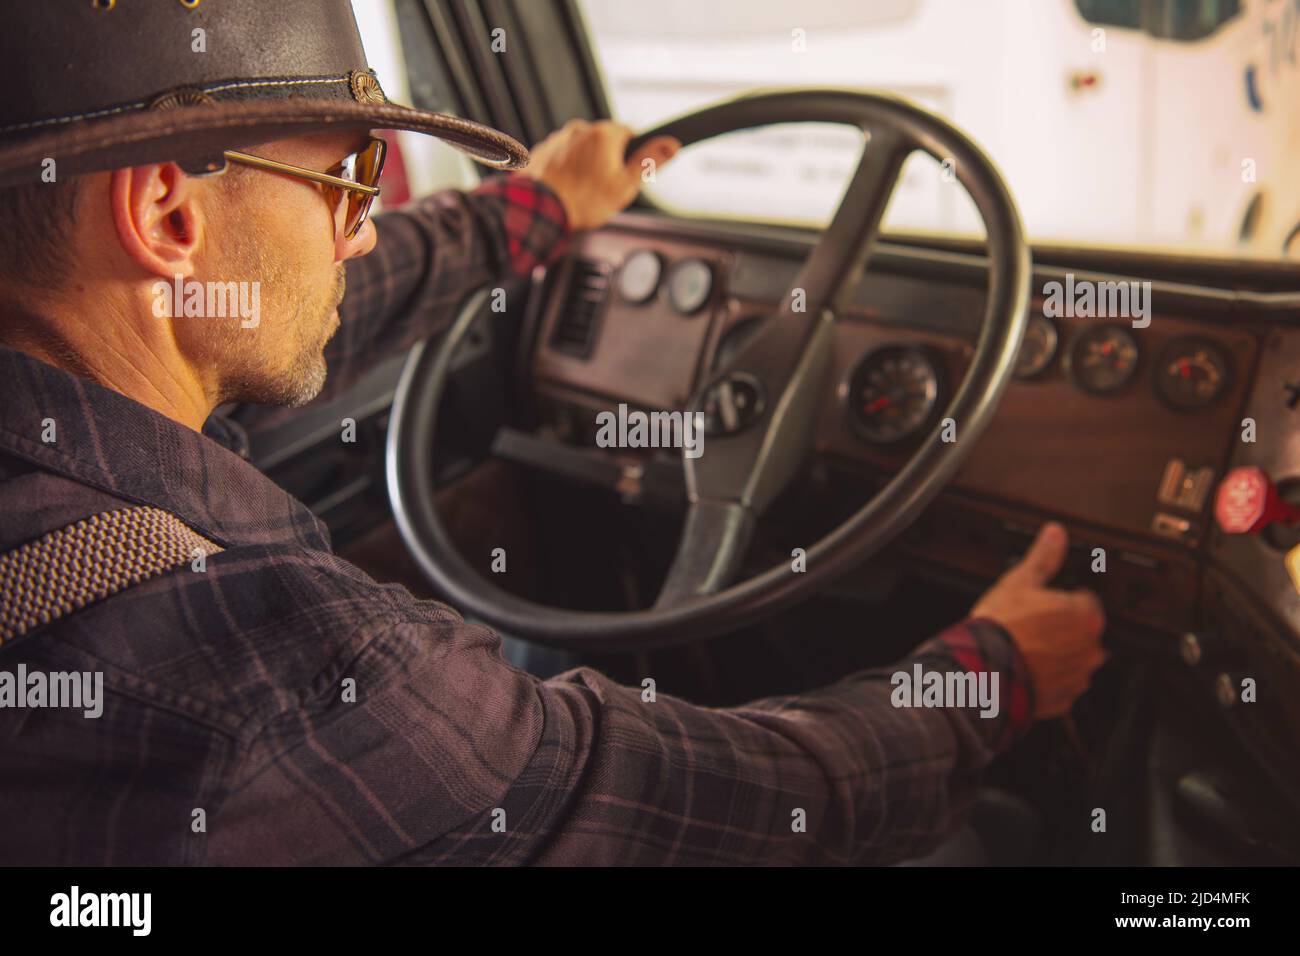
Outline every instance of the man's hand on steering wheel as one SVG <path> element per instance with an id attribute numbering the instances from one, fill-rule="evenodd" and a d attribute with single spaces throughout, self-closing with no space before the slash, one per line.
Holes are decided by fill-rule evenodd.
<path id="1" fill-rule="evenodd" d="M 555 192 L 565 210 L 570 228 L 577 230 L 598 228 L 633 201 L 643 182 L 644 161 L 650 160 L 656 169 L 669 161 L 681 147 L 681 142 L 670 136 L 657 137 L 643 144 L 632 156 L 625 159 L 626 148 L 634 133 L 630 127 L 608 120 L 589 122 L 575 119 L 548 136 L 532 149 L 530 163 L 522 174 L 539 180 Z"/>

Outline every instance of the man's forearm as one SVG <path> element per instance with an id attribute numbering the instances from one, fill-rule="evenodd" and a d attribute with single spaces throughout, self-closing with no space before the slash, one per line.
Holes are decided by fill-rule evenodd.
<path id="1" fill-rule="evenodd" d="M 668 687 L 623 686 L 587 667 L 542 681 L 504 664 L 498 637 L 434 604 L 408 605 L 396 594 L 398 621 L 353 657 L 347 672 L 366 693 L 346 704 L 333 689 L 268 722 L 211 831 L 211 863 L 457 863 L 642 864 L 889 863 L 928 852 L 958 822 L 986 764 L 1027 729 L 1033 707 L 1023 661 L 1002 629 L 986 619 L 957 624 L 893 667 L 861 672 L 816 692 L 725 709 L 700 707 L 672 697 Z M 896 706 L 893 674 L 974 671 L 998 675 L 995 716 L 980 717 L 980 706 Z M 365 767 L 364 789 L 342 767 Z"/>
<path id="2" fill-rule="evenodd" d="M 546 682 L 547 738 L 593 732 L 586 761 L 575 765 L 574 796 L 540 862 L 669 863 L 888 863 L 921 855 L 936 846 L 961 818 L 986 764 L 1028 730 L 1033 706 L 1025 666 L 1005 632 L 988 620 L 957 624 L 893 667 L 862 672 L 812 694 L 764 700 L 728 711 L 698 708 L 661 695 L 655 703 L 587 669 Z M 891 678 L 899 673 L 914 677 L 917 666 L 926 674 L 972 673 L 998 676 L 994 715 L 981 717 L 981 706 L 913 706 L 925 697 Z"/>

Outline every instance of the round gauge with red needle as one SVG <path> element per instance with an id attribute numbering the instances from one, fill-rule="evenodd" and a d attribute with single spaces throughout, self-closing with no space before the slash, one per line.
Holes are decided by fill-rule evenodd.
<path id="1" fill-rule="evenodd" d="M 1170 343 L 1162 349 L 1156 361 L 1154 384 L 1159 395 L 1170 406 L 1178 410 L 1191 410 L 1208 406 L 1218 399 L 1226 389 L 1230 373 L 1228 358 L 1220 348 L 1207 340 L 1195 338 L 1180 338 Z"/>
<path id="2" fill-rule="evenodd" d="M 1138 345 L 1130 331 L 1122 325 L 1114 323 L 1087 326 L 1074 337 L 1065 357 L 1065 368 L 1069 377 L 1080 389 L 1095 394 L 1107 394 L 1117 392 L 1131 380 L 1137 370 L 1139 359 Z"/>
<path id="3" fill-rule="evenodd" d="M 1035 314 L 1030 317 L 1023 342 L 1014 369 L 1014 376 L 1018 379 L 1031 379 L 1043 373 L 1051 363 L 1056 353 L 1059 342 L 1059 333 L 1051 321 L 1044 316 Z"/>
<path id="4" fill-rule="evenodd" d="M 892 444 L 916 436 L 932 421 L 939 395 L 939 376 L 934 362 L 922 349 L 906 346 L 885 346 L 867 355 L 855 369 L 847 387 L 846 397 L 850 424 L 860 437 L 873 444 Z"/>

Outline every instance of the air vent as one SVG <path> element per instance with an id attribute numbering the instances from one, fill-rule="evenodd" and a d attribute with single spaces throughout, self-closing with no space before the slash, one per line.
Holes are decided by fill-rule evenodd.
<path id="1" fill-rule="evenodd" d="M 552 348 L 583 359 L 589 356 L 595 343 L 597 325 L 601 307 L 606 297 L 610 279 L 611 269 L 607 264 L 587 259 L 576 259 L 573 264 L 568 289 L 550 341 Z"/>

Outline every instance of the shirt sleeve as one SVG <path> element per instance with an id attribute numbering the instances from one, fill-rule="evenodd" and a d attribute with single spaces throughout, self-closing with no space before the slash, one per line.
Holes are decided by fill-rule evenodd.
<path id="1" fill-rule="evenodd" d="M 890 668 L 860 672 L 822 690 L 725 709 L 698 707 L 672 696 L 670 687 L 625 687 L 586 667 L 543 681 L 505 664 L 496 635 L 441 608 L 446 617 L 437 625 L 405 623 L 387 629 L 344 672 L 355 679 L 356 702 L 305 702 L 266 729 L 255 759 L 208 829 L 213 863 L 551 864 L 884 864 L 924 854 L 956 827 L 987 763 L 1026 731 L 1033 705 L 1024 665 L 1005 631 L 989 620 L 966 620 L 921 646 L 910 658 Z M 995 706 L 914 706 L 910 691 L 904 704 L 898 674 L 913 675 L 920 672 L 985 674 Z"/>

